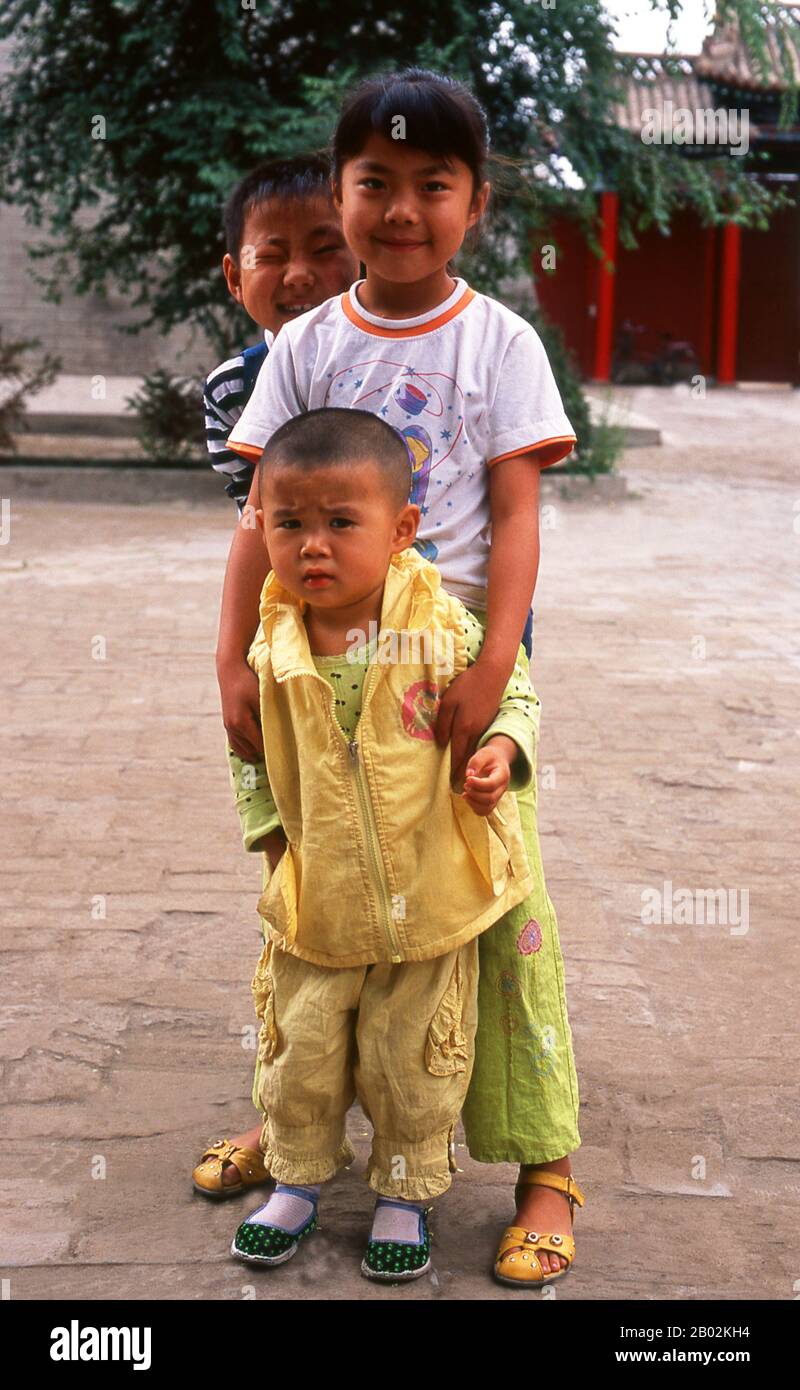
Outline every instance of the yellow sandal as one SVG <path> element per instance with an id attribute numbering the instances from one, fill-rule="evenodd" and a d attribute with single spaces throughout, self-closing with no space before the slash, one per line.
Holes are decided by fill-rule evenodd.
<path id="1" fill-rule="evenodd" d="M 562 1279 L 569 1271 L 575 1256 L 575 1242 L 572 1235 L 557 1233 L 539 1233 L 515 1226 L 506 1229 L 501 1239 L 494 1267 L 494 1275 L 500 1282 L 517 1287 L 521 1285 L 540 1285 Z M 552 1172 L 536 1171 L 518 1179 L 518 1186 L 543 1185 L 564 1192 L 569 1199 L 571 1219 L 574 1213 L 574 1204 L 584 1205 L 585 1197 L 573 1176 L 565 1177 Z M 556 1272 L 545 1274 L 536 1255 L 538 1249 L 561 1256 L 567 1260 L 567 1267 Z"/>
<path id="2" fill-rule="evenodd" d="M 235 1146 L 230 1140 L 221 1139 L 208 1146 L 200 1162 L 192 1172 L 193 1187 L 207 1197 L 224 1198 L 238 1194 L 248 1187 L 258 1185 L 270 1180 L 270 1175 L 264 1166 L 263 1155 L 260 1150 Z M 224 1184 L 222 1178 L 223 1167 L 226 1162 L 232 1163 L 239 1172 L 240 1182 L 232 1184 Z"/>

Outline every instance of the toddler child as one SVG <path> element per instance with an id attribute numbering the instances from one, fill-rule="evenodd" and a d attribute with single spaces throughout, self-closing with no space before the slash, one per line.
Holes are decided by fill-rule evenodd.
<path id="1" fill-rule="evenodd" d="M 532 775 L 538 704 L 521 660 L 506 687 L 499 709 L 467 765 L 463 793 L 451 787 L 450 749 L 437 745 L 432 729 L 441 697 L 482 641 L 480 625 L 442 585 L 438 570 L 413 548 L 421 509 L 408 501 L 412 473 L 406 445 L 397 430 L 369 411 L 327 408 L 300 415 L 284 424 L 267 443 L 260 461 L 257 524 L 272 567 L 261 592 L 259 629 L 248 660 L 258 675 L 265 760 L 259 775 L 275 806 L 276 827 L 260 839 L 272 871 L 259 903 L 267 939 L 253 984 L 259 1018 L 259 1102 L 265 1114 L 262 1148 L 277 1187 L 269 1201 L 238 1227 L 231 1250 L 235 1256 L 267 1266 L 285 1262 L 316 1227 L 320 1186 L 354 1158 L 344 1130 L 347 1112 L 356 1095 L 374 1129 L 366 1180 L 379 1196 L 361 1272 L 376 1279 L 416 1278 L 430 1266 L 426 1202 L 449 1188 L 455 1127 L 470 1080 L 477 1013 L 478 937 L 532 888 L 514 792 Z M 248 802 L 247 770 L 228 747 L 239 805 Z"/>

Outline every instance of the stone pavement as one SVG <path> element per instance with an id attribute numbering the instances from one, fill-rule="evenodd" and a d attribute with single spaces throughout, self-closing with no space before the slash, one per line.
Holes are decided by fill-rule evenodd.
<path id="1" fill-rule="evenodd" d="M 558 911 L 582 1100 L 582 1146 L 573 1163 L 588 1203 L 576 1216 L 577 1263 L 566 1281 L 547 1293 L 560 1299 L 792 1299 L 800 1286 L 797 982 L 800 953 L 795 896 L 800 733 L 798 405 L 754 394 L 693 400 L 676 388 L 655 401 L 666 445 L 627 453 L 628 498 L 565 501 L 551 484 L 543 497 L 543 555 L 536 604 L 534 679 L 543 704 L 539 819 L 550 894 Z M 368 1128 L 355 1109 L 349 1125 L 358 1161 L 334 1182 L 323 1211 L 324 1231 L 280 1271 L 250 1271 L 227 1256 L 233 1229 L 259 1195 L 214 1205 L 192 1191 L 188 1177 L 205 1141 L 251 1125 L 252 1015 L 248 986 L 258 951 L 258 858 L 243 855 L 229 792 L 212 657 L 223 568 L 235 513 L 225 497 L 136 507 L 32 497 L 0 471 L 0 493 L 12 499 L 0 546 L 3 628 L 2 1122 L 6 1163 L 0 1202 L 0 1276 L 11 1299 L 258 1299 L 535 1299 L 495 1284 L 486 1272 L 510 1205 L 513 1168 L 475 1164 L 459 1146 L 460 1175 L 435 1212 L 435 1276 L 400 1289 L 375 1288 L 357 1274 L 372 1202 L 362 1176 Z M 673 893 L 674 921 L 642 908 Z M 715 920 L 699 920 L 703 891 L 717 891 Z"/>
<path id="2" fill-rule="evenodd" d="M 142 453 L 134 438 L 138 430 L 137 415 L 128 402 L 143 388 L 144 376 L 97 376 L 60 373 L 50 386 L 44 388 L 26 402 L 26 421 L 28 432 L 17 435 L 16 440 L 20 453 L 27 457 L 103 457 L 109 462 L 116 458 L 142 458 Z M 607 390 L 594 387 L 589 394 L 590 408 L 594 418 L 607 417 L 627 429 L 626 440 L 629 444 L 658 443 L 658 427 L 636 408 L 637 387 L 624 397 L 619 391 L 609 410 L 606 402 Z M 205 451 L 201 443 L 197 456 L 202 457 Z M 0 382 L 0 400 L 4 388 Z"/>
<path id="3" fill-rule="evenodd" d="M 127 401 L 142 388 L 144 377 L 110 375 L 102 378 L 61 373 L 50 386 L 43 389 L 28 401 L 25 416 L 27 429 L 14 435 L 17 457 L 26 462 L 54 460 L 61 465 L 72 459 L 84 465 L 88 460 L 117 468 L 130 464 L 140 465 L 148 461 L 138 437 L 139 421 Z M 638 398 L 647 388 L 635 387 L 609 392 L 609 388 L 595 387 L 587 391 L 590 413 L 595 421 L 605 420 L 622 428 L 626 446 L 660 443 L 658 424 L 638 409 Z M 201 466 L 205 475 L 207 456 L 204 443 L 201 438 L 191 452 L 193 460 Z M 3 397 L 3 384 L 0 380 L 0 401 Z M 103 391 L 97 400 L 98 387 Z"/>

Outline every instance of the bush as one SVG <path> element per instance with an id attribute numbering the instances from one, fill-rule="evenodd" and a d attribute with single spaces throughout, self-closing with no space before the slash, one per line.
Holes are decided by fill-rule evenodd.
<path id="1" fill-rule="evenodd" d="M 61 367 L 60 359 L 50 354 L 40 354 L 37 365 L 26 365 L 23 361 L 25 355 L 40 347 L 40 340 L 5 340 L 0 328 L 0 450 L 14 452 L 18 449 L 13 435 L 29 428 L 25 413 L 27 399 L 54 381 Z"/>
<path id="2" fill-rule="evenodd" d="M 188 461 L 196 453 L 203 403 L 202 386 L 196 379 L 174 376 L 162 367 L 144 377 L 141 389 L 125 401 L 137 414 L 139 425 L 137 436 L 145 454 L 155 462 L 176 463 Z"/>
<path id="3" fill-rule="evenodd" d="M 614 464 L 624 448 L 626 431 L 624 426 L 612 422 L 610 418 L 610 393 L 609 400 L 602 418 L 591 423 L 589 448 L 585 460 L 580 460 L 574 471 L 593 476 L 613 471 Z"/>
<path id="4" fill-rule="evenodd" d="M 567 348 L 560 328 L 545 320 L 530 295 L 514 296 L 513 309 L 534 327 L 542 340 L 561 395 L 565 411 L 573 426 L 577 441 L 575 449 L 568 462 L 558 466 L 566 473 L 593 476 L 597 474 L 610 472 L 624 445 L 624 429 L 609 423 L 607 417 L 597 424 L 592 422 L 588 401 L 583 392 L 579 370 L 573 354 Z"/>

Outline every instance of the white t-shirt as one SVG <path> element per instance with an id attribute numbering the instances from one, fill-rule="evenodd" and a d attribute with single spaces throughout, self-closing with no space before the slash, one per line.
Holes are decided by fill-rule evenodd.
<path id="1" fill-rule="evenodd" d="M 443 586 L 466 604 L 485 608 L 491 531 L 488 469 L 512 455 L 536 450 L 536 466 L 553 465 L 568 454 L 576 441 L 542 344 L 533 327 L 501 303 L 472 290 L 460 277 L 448 299 L 422 315 L 400 320 L 383 319 L 363 309 L 357 294 L 362 281 L 284 326 L 267 357 L 250 398 L 227 442 L 229 448 L 255 461 L 272 435 L 287 419 L 316 408 L 331 406 L 373 411 L 397 429 L 405 441 L 412 461 L 413 479 L 409 499 L 422 509 L 416 547 L 441 570 Z"/>

